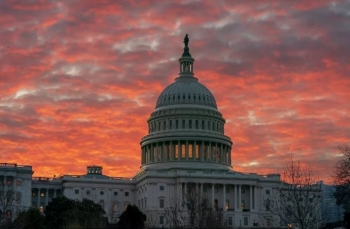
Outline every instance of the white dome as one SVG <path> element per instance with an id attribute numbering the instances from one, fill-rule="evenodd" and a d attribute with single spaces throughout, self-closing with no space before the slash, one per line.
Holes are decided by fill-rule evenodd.
<path id="1" fill-rule="evenodd" d="M 215 99 L 211 92 L 203 85 L 199 83 L 197 78 L 193 77 L 187 77 L 181 76 L 176 78 L 174 83 L 173 83 L 163 90 L 158 99 L 156 104 L 156 108 L 170 105 L 181 104 L 181 105 L 188 104 L 192 104 L 209 106 L 217 109 L 217 107 Z"/>

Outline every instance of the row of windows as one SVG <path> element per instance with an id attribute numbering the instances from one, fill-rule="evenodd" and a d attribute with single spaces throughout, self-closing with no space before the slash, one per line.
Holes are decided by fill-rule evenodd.
<path id="1" fill-rule="evenodd" d="M 243 218 L 243 226 L 248 226 L 249 222 L 249 218 L 250 217 L 246 216 L 244 217 Z M 233 218 L 232 216 L 229 216 L 227 222 L 228 226 L 232 226 L 234 225 Z M 255 222 L 254 225 L 255 227 Z"/>
<path id="2" fill-rule="evenodd" d="M 204 104 L 215 104 L 215 101 L 213 97 L 208 95 L 200 94 L 182 94 L 182 96 L 179 92 L 176 96 L 176 94 L 171 95 L 163 96 L 159 99 L 160 103 L 157 105 L 162 105 L 160 104 L 170 102 L 177 103 L 175 102 L 180 103 L 193 102 L 191 101 L 196 102 Z"/>
<path id="3" fill-rule="evenodd" d="M 12 179 L 8 179 L 6 182 L 6 183 L 8 186 L 12 186 L 13 184 L 13 180 Z M 17 186 L 21 186 L 22 185 L 22 181 L 21 180 L 17 180 L 16 183 Z M 3 182 L 0 182 L 0 185 L 3 185 Z"/>
<path id="4" fill-rule="evenodd" d="M 144 188 L 140 188 L 138 192 L 140 193 L 138 194 L 144 193 L 142 192 L 146 192 L 147 188 L 145 186 Z M 159 185 L 159 190 L 162 191 L 164 191 L 165 187 L 161 185 L 160 187 Z"/>
<path id="5" fill-rule="evenodd" d="M 178 120 L 180 119 L 177 119 L 173 120 L 153 121 L 149 124 L 149 133 L 154 133 L 152 132 L 176 129 L 198 129 L 215 131 L 217 132 L 224 133 L 224 127 L 223 123 L 211 121 L 200 120 L 184 119 Z"/>
<path id="6" fill-rule="evenodd" d="M 79 189 L 75 189 L 74 192 L 75 194 L 79 194 L 80 192 L 80 190 Z M 86 195 L 90 195 L 91 193 L 91 191 L 90 190 L 86 190 L 85 193 Z M 113 194 L 114 196 L 118 196 L 118 192 L 116 191 L 114 191 Z M 129 196 L 129 192 L 124 192 L 124 196 Z M 101 196 L 105 194 L 104 191 L 100 191 L 100 194 Z"/>

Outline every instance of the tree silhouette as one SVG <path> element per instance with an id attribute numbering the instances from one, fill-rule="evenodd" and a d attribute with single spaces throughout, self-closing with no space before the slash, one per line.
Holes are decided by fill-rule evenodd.
<path id="1" fill-rule="evenodd" d="M 144 228 L 146 219 L 146 215 L 141 212 L 136 205 L 128 205 L 125 211 L 120 215 L 119 220 L 117 224 L 117 228 L 126 229 L 142 229 Z"/>

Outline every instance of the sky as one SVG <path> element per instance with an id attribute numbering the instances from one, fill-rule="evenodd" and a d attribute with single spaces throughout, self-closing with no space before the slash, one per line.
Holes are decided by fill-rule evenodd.
<path id="1" fill-rule="evenodd" d="M 331 184 L 334 164 L 341 156 L 338 147 L 350 143 L 350 1 L 244 1 L 159 1 L 116 1 L 112 0 L 56 1 L 0 1 L 0 162 L 14 163 L 33 166 L 34 176 L 50 177 L 65 174 L 85 174 L 87 165 L 102 165 L 104 174 L 117 177 L 134 175 L 140 168 L 140 139 L 148 133 L 147 121 L 162 90 L 178 76 L 179 65 L 178 60 L 183 51 L 183 37 L 189 33 L 190 51 L 195 60 L 194 64 L 195 76 L 214 94 L 219 109 L 226 121 L 225 132 L 232 140 L 232 168 L 237 171 L 264 174 L 280 172 L 285 160 L 291 156 L 315 172 L 318 178 Z"/>

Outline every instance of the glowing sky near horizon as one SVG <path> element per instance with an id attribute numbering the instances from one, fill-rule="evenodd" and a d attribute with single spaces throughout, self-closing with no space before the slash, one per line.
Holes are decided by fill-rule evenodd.
<path id="1" fill-rule="evenodd" d="M 154 109 L 157 98 L 161 91 L 178 76 L 178 60 L 183 50 L 183 37 L 188 32 L 190 39 L 190 52 L 195 59 L 194 68 L 196 78 L 214 93 L 220 111 L 226 120 L 225 133 L 233 140 L 232 155 L 233 170 L 244 172 L 271 173 L 279 172 L 286 158 L 291 155 L 316 172 L 320 179 L 331 182 L 332 168 L 340 156 L 338 146 L 350 143 L 350 1 L 187 1 L 101 1 L 86 0 L 82 1 L 0 1 L 0 162 L 33 165 L 34 176 L 50 176 L 64 174 L 83 174 L 87 165 L 93 164 L 102 165 L 107 176 L 131 176 L 137 172 L 140 166 L 140 140 L 148 131 L 147 120 Z"/>

